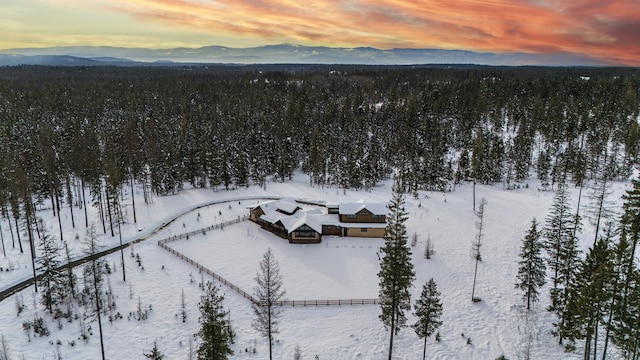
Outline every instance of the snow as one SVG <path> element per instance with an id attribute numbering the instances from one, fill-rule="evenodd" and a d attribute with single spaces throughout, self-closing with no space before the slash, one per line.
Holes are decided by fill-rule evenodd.
<path id="1" fill-rule="evenodd" d="M 388 210 L 385 203 L 365 203 L 362 199 L 355 203 L 343 203 L 339 204 L 339 213 L 346 215 L 355 215 L 362 210 L 365 209 L 372 213 L 374 215 L 388 215 Z"/>
<path id="2" fill-rule="evenodd" d="M 482 302 L 471 303 L 472 268 L 471 243 L 476 235 L 472 185 L 463 184 L 450 193 L 420 192 L 417 199 L 407 194 L 405 205 L 408 235 L 418 234 L 418 243 L 412 250 L 416 278 L 412 291 L 412 301 L 417 298 L 423 283 L 433 276 L 442 295 L 443 309 L 441 341 L 427 340 L 428 359 L 494 359 L 502 354 L 511 359 L 523 358 L 528 350 L 531 359 L 579 359 L 580 353 L 567 354 L 551 334 L 553 315 L 545 311 L 548 301 L 548 287 L 542 290 L 541 301 L 529 312 L 524 311 L 521 293 L 514 287 L 519 247 L 533 216 L 542 224 L 553 201 L 554 192 L 538 190 L 537 182 L 529 180 L 528 185 L 507 192 L 501 185 L 476 186 L 476 200 L 486 197 L 484 237 L 476 291 Z M 367 203 L 388 203 L 392 183 L 388 181 L 368 191 L 346 191 L 332 187 L 309 187 L 306 175 L 296 175 L 291 183 L 270 182 L 267 189 L 253 187 L 217 192 L 207 189 L 188 189 L 172 196 L 154 197 L 152 204 L 145 205 L 140 190 L 135 190 L 137 223 L 132 223 L 131 194 L 125 193 L 126 213 L 130 222 L 122 227 L 124 243 L 143 237 L 147 239 L 125 250 L 126 282 L 122 281 L 120 254 L 116 253 L 104 257 L 114 272 L 108 278 L 116 296 L 117 310 L 124 319 L 103 322 L 107 359 L 142 359 L 155 340 L 167 359 L 188 359 L 190 339 L 195 353 L 197 342 L 192 338 L 198 327 L 198 302 L 203 293 L 198 283 L 210 280 L 195 268 L 157 245 L 159 240 L 239 218 L 267 198 L 291 197 L 326 203 L 347 203 L 365 199 Z M 370 299 L 378 297 L 379 250 L 383 239 L 323 237 L 321 244 L 293 245 L 248 221 L 242 222 L 167 243 L 170 248 L 189 257 L 251 294 L 263 252 L 270 247 L 280 265 L 287 300 Z M 286 307 L 281 321 L 273 358 L 292 358 L 297 344 L 306 359 L 381 359 L 387 357 L 388 335 L 378 318 L 381 309 L 376 305 L 320 307 Z M 29 288 L 0 302 L 0 329 L 12 359 L 52 358 L 57 348 L 64 359 L 99 359 L 97 324 L 93 323 L 94 334 L 86 344 L 79 339 L 79 323 L 62 321 L 62 330 L 36 302 L 38 296 Z M 266 341 L 251 328 L 252 313 L 249 301 L 228 287 L 221 285 L 237 336 L 232 359 L 264 359 L 268 350 Z M 28 243 L 23 238 L 24 254 L 12 248 L 8 224 L 4 218 L 1 223 L 8 258 L 0 258 L 0 267 L 13 271 L 0 271 L 0 290 L 30 277 L 31 265 Z M 394 338 L 394 359 L 416 359 L 422 355 L 422 342 L 409 327 Z M 61 212 L 64 235 L 74 254 L 81 255 L 84 233 L 84 215 L 75 209 L 76 228 L 71 228 L 68 207 Z M 23 322 L 34 318 L 38 314 L 46 319 L 52 335 L 28 341 L 22 327 Z M 52 235 L 59 237 L 57 221 L 48 208 L 38 211 Z M 580 242 L 584 252 L 593 241 L 593 228 L 585 220 Z M 128 319 L 129 313 L 138 310 L 138 296 L 143 307 L 152 307 L 147 320 Z M 103 248 L 119 244 L 118 234 L 112 237 L 108 229 L 98 240 Z M 618 205 L 627 183 L 612 183 L 613 199 Z M 435 252 L 431 260 L 423 259 L 422 254 L 427 237 L 431 239 Z M 181 294 L 183 289 L 188 317 L 184 324 L 181 319 Z M 95 209 L 89 208 L 89 216 L 101 234 Z M 16 303 L 21 298 L 27 309 L 17 316 Z M 572 206 L 576 206 L 578 190 L 571 188 Z M 142 267 L 136 263 L 134 254 L 139 254 Z M 407 314 L 409 323 L 414 321 L 413 314 Z M 622 358 L 616 352 L 610 358 Z M 244 352 L 255 347 L 256 353 Z"/>

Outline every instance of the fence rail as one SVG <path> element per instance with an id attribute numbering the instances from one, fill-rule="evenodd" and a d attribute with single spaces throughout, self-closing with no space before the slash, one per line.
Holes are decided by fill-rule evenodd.
<path id="1" fill-rule="evenodd" d="M 158 243 L 164 244 L 176 241 L 182 239 L 186 238 L 187 239 L 191 236 L 200 234 L 204 234 L 208 231 L 220 228 L 224 228 L 226 226 L 239 223 L 248 219 L 249 217 L 246 215 L 241 216 L 236 219 L 225 222 L 196 230 L 189 232 L 180 234 L 163 239 L 159 240 Z"/>
<path id="2" fill-rule="evenodd" d="M 166 244 L 180 239 L 187 238 L 191 235 L 201 234 L 207 231 L 238 223 L 247 219 L 247 215 L 242 217 L 222 224 L 217 224 L 209 227 L 163 239 L 158 241 L 158 245 L 162 248 L 168 251 L 184 261 L 196 267 L 198 270 L 207 274 L 236 292 L 256 305 L 259 301 L 251 295 L 234 284 L 201 264 L 177 251 Z M 289 307 L 304 306 L 302 307 L 313 306 L 326 306 L 359 305 L 375 305 L 380 303 L 379 299 L 339 299 L 337 300 L 287 300 L 276 302 L 276 306 Z"/>
<path id="3" fill-rule="evenodd" d="M 234 284 L 202 265 L 186 256 L 171 248 L 164 243 L 158 242 L 158 245 L 162 248 L 168 251 L 184 261 L 196 267 L 200 271 L 205 273 L 211 276 L 215 279 L 227 286 L 241 295 L 245 298 L 249 300 L 253 303 L 257 303 L 257 300 L 252 296 Z"/>
<path id="4" fill-rule="evenodd" d="M 354 305 L 374 305 L 380 303 L 379 299 L 341 299 L 337 300 L 288 300 L 277 302 L 277 306 L 285 306 L 289 307 L 302 306 L 331 306 Z"/>

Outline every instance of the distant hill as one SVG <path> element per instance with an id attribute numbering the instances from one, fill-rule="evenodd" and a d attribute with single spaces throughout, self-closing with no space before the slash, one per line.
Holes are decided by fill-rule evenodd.
<path id="1" fill-rule="evenodd" d="M 385 50 L 367 47 L 347 48 L 339 48 L 284 44 L 245 48 L 232 48 L 220 46 L 209 46 L 197 48 L 151 49 L 142 48 L 98 47 L 67 47 L 29 48 L 0 50 L 0 66 L 31 65 L 81 66 L 102 65 L 147 65 L 159 62 L 164 65 L 172 63 L 213 63 L 236 64 L 351 64 L 376 65 L 450 64 L 505 65 L 509 66 L 526 65 L 571 66 L 605 66 L 611 64 L 580 55 L 571 53 L 537 54 L 515 53 L 486 53 L 457 50 L 423 49 L 393 49 Z"/>

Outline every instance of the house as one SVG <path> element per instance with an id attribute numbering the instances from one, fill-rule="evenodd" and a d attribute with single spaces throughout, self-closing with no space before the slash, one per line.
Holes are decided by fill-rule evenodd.
<path id="1" fill-rule="evenodd" d="M 283 199 L 264 203 L 250 209 L 250 219 L 259 224 L 263 228 L 287 240 L 291 243 L 320 243 L 323 235 L 332 236 L 365 237 L 381 238 L 385 236 L 387 208 L 384 204 L 359 202 L 355 203 L 346 203 L 326 206 L 326 213 L 319 209 L 307 210 L 302 210 L 293 199 Z"/>

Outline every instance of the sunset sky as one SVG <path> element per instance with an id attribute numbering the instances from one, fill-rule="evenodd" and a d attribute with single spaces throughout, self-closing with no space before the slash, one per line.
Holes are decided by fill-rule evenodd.
<path id="1" fill-rule="evenodd" d="M 570 52 L 617 64 L 640 66 L 640 0 L 430 0 L 419 1 L 399 0 L 92 0 L 2 0 L 0 7 L 0 49 L 78 45 L 160 48 L 208 46 L 248 47 L 286 43 L 349 48 L 367 46 L 383 49 L 396 48 L 430 48 L 468 50 L 486 52 L 514 52 L 541 53 Z"/>

